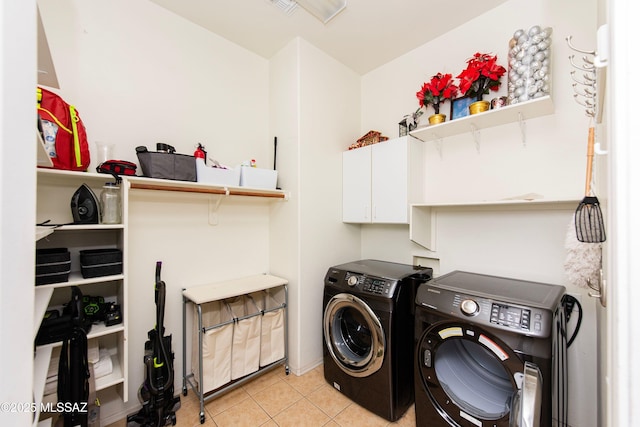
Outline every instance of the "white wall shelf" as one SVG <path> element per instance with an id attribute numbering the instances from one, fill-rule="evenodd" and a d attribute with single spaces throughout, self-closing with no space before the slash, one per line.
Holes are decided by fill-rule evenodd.
<path id="1" fill-rule="evenodd" d="M 436 251 L 437 243 L 436 235 L 437 215 L 438 211 L 514 211 L 518 210 L 522 211 L 541 210 L 573 210 L 577 207 L 581 199 L 554 200 L 546 200 L 542 199 L 528 200 L 523 199 L 511 200 L 488 201 L 459 203 L 447 203 L 415 204 L 411 205 L 410 232 L 410 239 L 414 242 L 432 251 Z"/>
<path id="2" fill-rule="evenodd" d="M 243 187 L 221 186 L 198 182 L 172 180 L 151 178 L 136 176 L 122 176 L 123 182 L 128 183 L 130 189 L 137 190 L 149 190 L 182 192 L 219 195 L 238 196 L 260 197 L 270 199 L 279 199 L 288 200 L 289 196 L 288 192 L 281 190 L 275 190 L 247 187 Z M 111 175 L 98 173 L 68 171 L 52 169 L 38 168 L 38 174 L 42 176 L 46 176 L 48 180 L 54 180 L 83 179 L 93 181 L 108 181 L 112 180 Z M 86 226 L 73 225 L 64 227 L 72 229 L 79 229 L 83 227 L 92 228 L 96 227 L 103 228 L 108 228 L 108 226 L 102 225 L 92 225 Z"/>
<path id="3" fill-rule="evenodd" d="M 447 121 L 443 123 L 430 126 L 420 127 L 410 132 L 411 135 L 425 142 L 432 141 L 439 141 L 445 138 L 466 133 L 473 134 L 476 140 L 475 133 L 483 129 L 518 122 L 522 125 L 524 121 L 530 119 L 552 114 L 554 111 L 554 106 L 550 96 L 546 96 L 530 101 L 516 104 L 485 112 Z"/>
<path id="4" fill-rule="evenodd" d="M 282 190 L 275 190 L 247 187 L 218 186 L 199 182 L 179 181 L 160 179 L 141 177 L 125 177 L 125 179 L 132 190 L 145 190 L 168 191 L 207 194 L 233 196 L 240 196 L 259 197 L 271 199 L 279 199 L 288 200 L 289 196 L 288 193 Z"/>

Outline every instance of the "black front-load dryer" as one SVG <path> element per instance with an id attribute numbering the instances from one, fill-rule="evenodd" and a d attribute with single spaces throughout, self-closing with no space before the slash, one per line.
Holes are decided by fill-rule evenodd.
<path id="1" fill-rule="evenodd" d="M 394 421 L 400 418 L 413 402 L 413 348 L 414 344 L 413 325 L 414 300 L 417 287 L 432 277 L 432 269 L 428 268 L 375 260 L 363 260 L 331 267 L 325 275 L 323 306 L 324 376 L 328 383 L 359 405 L 388 420 Z"/>
<path id="2" fill-rule="evenodd" d="M 565 377 L 566 371 L 566 326 L 562 301 L 565 289 L 561 286 L 458 271 L 454 271 L 421 285 L 417 291 L 415 318 L 416 333 L 415 374 L 416 427 L 452 426 L 459 427 L 552 427 L 552 420 L 564 426 L 566 421 L 566 411 L 562 404 L 566 399 Z"/>

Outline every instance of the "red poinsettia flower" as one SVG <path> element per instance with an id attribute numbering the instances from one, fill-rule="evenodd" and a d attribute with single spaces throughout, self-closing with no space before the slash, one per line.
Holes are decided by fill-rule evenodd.
<path id="1" fill-rule="evenodd" d="M 459 80 L 459 90 L 467 96 L 472 96 L 481 101 L 482 95 L 487 94 L 491 91 L 497 91 L 501 85 L 500 78 L 505 74 L 506 70 L 503 66 L 497 64 L 497 56 L 493 55 L 477 53 L 467 61 L 467 68 L 460 73 L 457 77 Z"/>
<path id="2" fill-rule="evenodd" d="M 438 73 L 432 77 L 428 83 L 424 83 L 420 91 L 416 93 L 420 106 L 426 107 L 429 105 L 433 105 L 436 114 L 438 114 L 440 105 L 444 100 L 454 98 L 458 92 L 458 87 L 453 83 L 452 74 L 446 74 Z"/>

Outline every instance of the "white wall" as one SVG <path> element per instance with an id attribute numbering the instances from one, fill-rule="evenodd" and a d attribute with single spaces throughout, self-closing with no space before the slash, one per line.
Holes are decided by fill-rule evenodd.
<path id="1" fill-rule="evenodd" d="M 278 137 L 278 170 L 284 173 L 280 186 L 291 191 L 290 202 L 272 206 L 271 246 L 271 270 L 290 279 L 290 321 L 291 365 L 294 373 L 303 373 L 322 361 L 322 336 L 321 331 L 323 278 L 329 266 L 359 258 L 360 229 L 341 223 L 341 153 L 358 136 L 359 108 L 359 76 L 302 39 L 295 39 L 270 60 L 272 134 Z"/>
<path id="2" fill-rule="evenodd" d="M 546 199 L 574 199 L 576 208 L 583 195 L 587 131 L 589 123 L 582 107 L 575 103 L 569 73 L 572 69 L 567 58 L 572 53 L 563 39 L 572 34 L 574 43 L 586 48 L 595 46 L 597 23 L 597 2 L 572 0 L 567 2 L 511 0 L 466 24 L 363 76 L 362 81 L 362 133 L 374 128 L 390 136 L 397 136 L 398 120 L 418 107 L 415 94 L 429 77 L 440 71 L 456 75 L 464 68 L 466 59 L 479 51 L 497 54 L 500 63 L 506 66 L 508 43 L 515 29 L 540 25 L 553 27 L 553 98 L 555 114 L 526 121 L 526 144 L 523 144 L 518 123 L 482 130 L 478 152 L 471 134 L 448 138 L 442 141 L 442 155 L 438 152 L 435 141 L 426 143 L 425 181 L 427 202 L 469 202 L 499 199 L 537 192 Z M 564 241 L 572 216 L 572 209 L 532 212 L 479 211 L 451 209 L 438 212 L 437 225 L 438 250 L 433 253 L 408 240 L 408 227 L 378 225 L 362 227 L 362 256 L 408 262 L 421 257 L 435 259 L 434 264 L 441 274 L 458 269 L 565 285 L 569 292 L 579 297 L 585 310 L 581 332 L 570 352 L 570 422 L 572 426 L 588 427 L 597 425 L 597 378 L 584 373 L 596 372 L 596 324 L 595 301 L 587 296 L 585 291 L 567 283 L 563 265 L 565 258 Z M 505 84 L 498 93 L 487 95 L 485 99 L 507 93 Z"/>
<path id="3" fill-rule="evenodd" d="M 300 175 L 301 179 L 300 208 L 301 256 L 300 281 L 305 290 L 300 300 L 302 331 L 298 344 L 303 351 L 300 367 L 307 370 L 317 364 L 322 353 L 322 302 L 325 274 L 330 266 L 359 258 L 358 250 L 359 236 L 355 228 L 341 222 L 342 153 L 358 136 L 358 121 L 360 113 L 359 76 L 351 70 L 302 39 L 300 45 L 300 67 L 301 73 L 300 96 L 301 106 L 300 139 L 301 161 Z"/>

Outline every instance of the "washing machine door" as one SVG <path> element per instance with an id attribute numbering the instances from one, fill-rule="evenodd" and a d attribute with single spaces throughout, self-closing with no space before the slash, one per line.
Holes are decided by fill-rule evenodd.
<path id="1" fill-rule="evenodd" d="M 487 331 L 469 324 L 453 322 L 439 322 L 430 326 L 420 337 L 416 350 L 416 360 L 423 390 L 415 392 L 426 392 L 437 411 L 451 426 L 536 427 L 540 426 L 540 416 L 542 385 L 540 370 L 533 364 L 524 362 L 500 339 Z"/>
<path id="2" fill-rule="evenodd" d="M 542 397 L 542 377 L 540 371 L 535 364 L 529 362 L 525 362 L 521 388 L 514 394 L 511 407 L 510 427 L 540 427 L 540 412 Z"/>
<path id="3" fill-rule="evenodd" d="M 343 371 L 355 377 L 365 377 L 374 373 L 381 368 L 385 353 L 385 336 L 381 323 L 371 308 L 361 299 L 351 294 L 341 293 L 332 297 L 327 303 L 324 310 L 323 325 L 325 343 L 332 358 Z"/>

